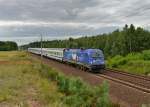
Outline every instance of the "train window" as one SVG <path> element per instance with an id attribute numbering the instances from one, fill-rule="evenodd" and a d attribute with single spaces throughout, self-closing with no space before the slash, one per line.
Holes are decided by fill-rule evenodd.
<path id="1" fill-rule="evenodd" d="M 86 53 L 81 53 L 77 55 L 80 57 L 88 57 L 88 54 Z"/>
<path id="2" fill-rule="evenodd" d="M 87 58 L 88 56 L 88 54 L 87 53 L 83 53 L 83 57 Z"/>
<path id="3" fill-rule="evenodd" d="M 99 52 L 91 52 L 90 55 L 91 57 L 95 58 L 99 57 L 103 57 L 103 55 L 101 51 L 97 51 Z"/>

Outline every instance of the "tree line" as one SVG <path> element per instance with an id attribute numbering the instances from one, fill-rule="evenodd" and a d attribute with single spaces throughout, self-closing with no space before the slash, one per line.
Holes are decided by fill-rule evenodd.
<path id="1" fill-rule="evenodd" d="M 140 52 L 143 50 L 145 50 L 150 49 L 150 32 L 140 27 L 137 27 L 137 28 L 132 24 L 130 25 L 125 25 L 122 30 L 120 30 L 118 29 L 110 33 L 106 34 L 100 34 L 95 36 L 89 37 L 87 37 L 87 36 L 76 39 L 70 38 L 66 40 L 62 40 L 44 41 L 43 43 L 43 47 L 46 48 L 83 48 L 99 48 L 103 50 L 106 56 L 124 55 L 125 55 L 132 52 Z M 22 46 L 23 48 L 34 47 L 39 47 L 41 46 L 40 42 L 34 42 L 27 45 Z"/>
<path id="2" fill-rule="evenodd" d="M 5 42 L 1 41 L 0 42 L 0 51 L 9 51 L 18 50 L 18 46 L 16 42 L 8 41 Z"/>

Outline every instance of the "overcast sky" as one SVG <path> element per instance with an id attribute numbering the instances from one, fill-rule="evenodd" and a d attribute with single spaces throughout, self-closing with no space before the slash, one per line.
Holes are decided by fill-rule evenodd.
<path id="1" fill-rule="evenodd" d="M 101 33 L 105 33 L 110 32 L 118 28 L 122 28 L 126 24 L 132 24 L 143 27 L 149 30 L 150 26 L 150 0 L 0 0 L 0 41 L 5 40 L 11 40 L 16 41 L 19 45 L 24 44 L 41 39 L 38 35 L 43 34 L 45 40 L 59 39 L 63 39 L 67 38 L 71 36 L 76 38 L 82 35 L 93 35 Z"/>

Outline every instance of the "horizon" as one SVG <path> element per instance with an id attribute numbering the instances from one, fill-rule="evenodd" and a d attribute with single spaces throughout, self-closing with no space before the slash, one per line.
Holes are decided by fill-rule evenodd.
<path id="1" fill-rule="evenodd" d="M 117 28 L 109 32 L 100 33 L 92 35 L 66 35 L 62 36 L 61 34 L 62 38 L 58 37 L 53 37 L 55 36 L 50 37 L 42 34 L 40 34 L 32 35 L 32 38 L 31 35 L 25 35 L 27 37 L 21 37 L 21 39 L 19 39 L 19 37 L 18 36 L 16 41 L 15 37 L 13 37 L 9 36 L 7 40 L 6 38 L 8 37 L 4 37 L 4 38 L 1 36 L 2 37 L 0 41 L 5 41 L 3 42 L 11 41 L 16 42 L 18 46 L 28 45 L 28 44 L 36 42 L 40 42 L 41 40 L 41 35 L 43 36 L 42 37 L 43 41 L 47 41 L 60 40 L 68 40 L 70 38 L 76 39 L 84 37 L 87 37 L 85 36 L 90 37 L 99 35 L 108 34 L 114 32 L 116 30 L 117 30 L 121 31 L 126 24 L 121 28 Z M 20 40 L 25 38 L 30 38 L 28 39 L 33 38 L 35 39 L 33 40 L 30 41 L 29 39 L 27 42 L 23 41 Z M 139 27 L 145 29 L 143 30 L 147 30 L 150 31 L 150 30 L 139 26 L 134 26 L 135 28 Z M 132 24 L 128 25 L 128 28 L 130 25 Z"/>

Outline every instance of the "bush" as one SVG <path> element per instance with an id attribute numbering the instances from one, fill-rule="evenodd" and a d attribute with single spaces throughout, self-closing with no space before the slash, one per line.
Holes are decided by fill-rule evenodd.
<path id="1" fill-rule="evenodd" d="M 146 50 L 142 52 L 143 56 L 143 59 L 146 60 L 150 60 L 150 50 Z"/>
<path id="2" fill-rule="evenodd" d="M 109 93 L 109 87 L 106 81 L 104 81 L 102 85 L 101 84 L 100 88 L 97 88 L 96 93 L 94 94 L 99 95 L 102 97 L 97 96 L 97 101 L 96 106 L 99 107 L 109 107 L 110 105 L 110 101 L 108 93 Z"/>
<path id="3" fill-rule="evenodd" d="M 140 53 L 131 53 L 126 56 L 123 57 L 123 56 L 118 55 L 114 57 L 109 59 L 107 62 L 108 67 L 113 68 L 117 68 L 117 69 L 126 71 L 132 73 L 136 74 L 149 75 L 150 73 L 150 50 L 146 50 Z"/>
<path id="4" fill-rule="evenodd" d="M 132 60 L 136 60 L 143 59 L 143 55 L 140 53 L 131 53 L 127 55 L 128 56 L 123 57 L 129 61 Z"/>
<path id="5" fill-rule="evenodd" d="M 137 60 L 135 61 L 129 61 L 126 67 L 125 68 L 129 71 L 133 71 L 130 73 L 140 74 L 142 74 L 146 75 L 150 74 L 150 61 L 141 60 Z"/>
<path id="6" fill-rule="evenodd" d="M 109 67 L 113 67 L 117 68 L 119 65 L 123 65 L 127 63 L 127 60 L 122 56 L 118 55 L 114 57 L 113 58 L 108 60 L 108 65 Z"/>
<path id="7" fill-rule="evenodd" d="M 64 76 L 64 75 L 57 72 L 57 71 L 50 69 L 49 71 L 48 67 L 44 66 L 43 65 L 42 72 L 40 72 L 42 76 L 50 79 L 51 80 L 56 82 L 58 87 L 58 91 L 59 91 L 65 95 L 62 100 L 66 104 L 69 106 L 74 107 L 89 107 L 93 106 L 98 107 L 109 107 L 113 106 L 114 107 L 118 107 L 116 106 L 115 106 L 110 102 L 108 93 L 109 89 L 109 87 L 107 83 L 105 82 L 99 87 L 92 87 L 87 84 L 84 82 L 79 78 L 69 77 Z"/>

